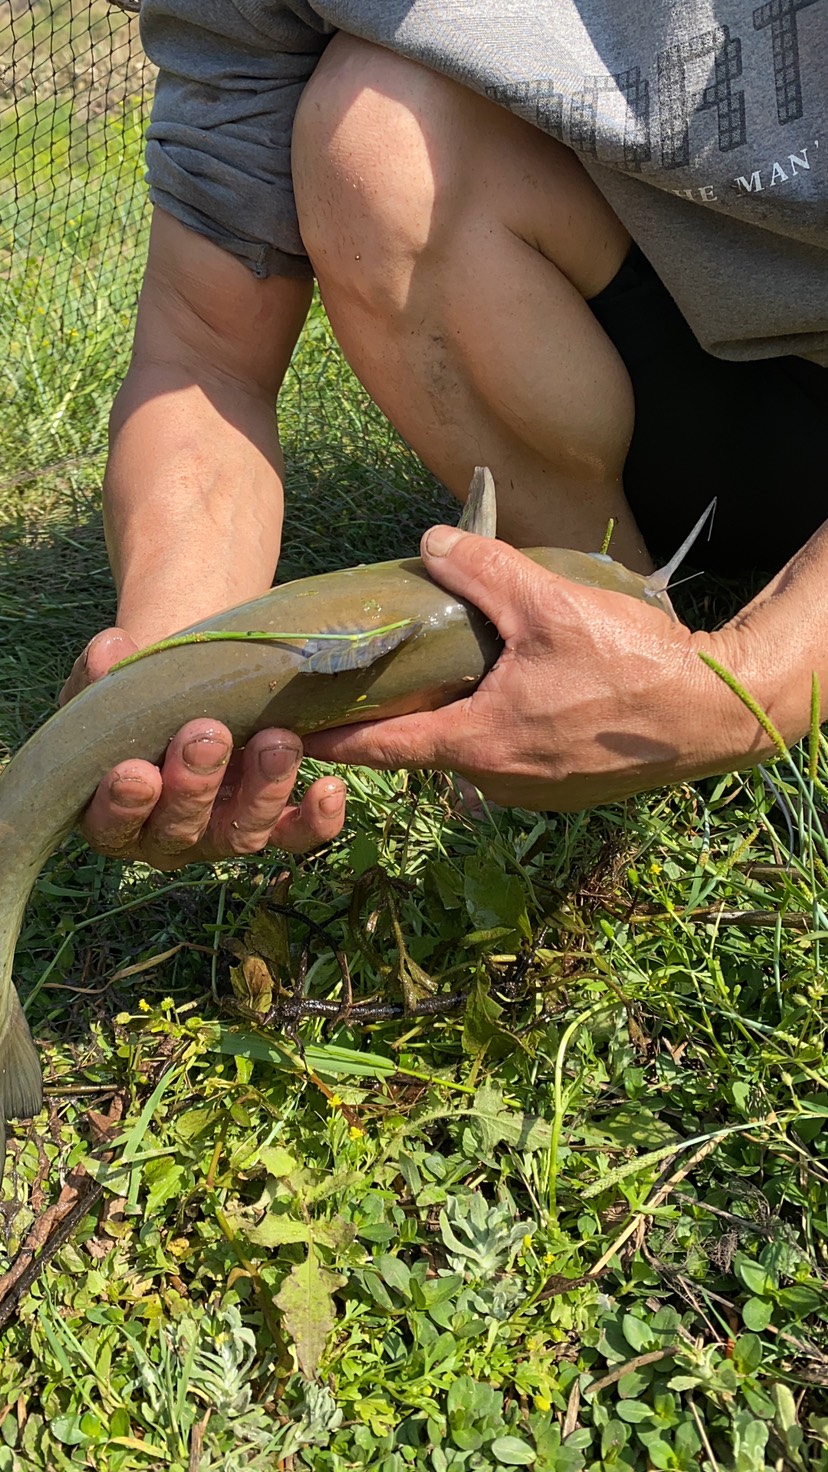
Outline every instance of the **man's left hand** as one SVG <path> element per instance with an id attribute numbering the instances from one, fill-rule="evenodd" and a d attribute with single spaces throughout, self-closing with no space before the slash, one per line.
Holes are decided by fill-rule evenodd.
<path id="1" fill-rule="evenodd" d="M 574 811 L 679 781 L 762 761 L 768 746 L 755 721 L 698 655 L 705 649 L 727 663 L 727 634 L 695 634 L 656 607 L 624 595 L 587 588 L 545 570 L 508 545 L 446 527 L 434 527 L 424 536 L 421 551 L 430 576 L 444 588 L 478 606 L 497 627 L 505 645 L 499 660 L 472 695 L 441 710 L 344 727 L 305 738 L 306 754 L 319 758 L 386 769 L 423 768 L 459 772 L 497 804 L 539 810 Z"/>

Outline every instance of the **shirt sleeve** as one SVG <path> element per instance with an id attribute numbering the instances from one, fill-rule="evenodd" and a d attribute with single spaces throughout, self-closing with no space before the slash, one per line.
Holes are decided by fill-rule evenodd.
<path id="1" fill-rule="evenodd" d="M 300 236 L 291 177 L 291 136 L 298 100 L 333 30 L 303 1 L 263 3 L 259 0 L 142 0 L 141 33 L 146 54 L 159 69 L 146 149 L 147 175 L 152 202 L 244 262 L 256 276 L 313 274 Z"/>

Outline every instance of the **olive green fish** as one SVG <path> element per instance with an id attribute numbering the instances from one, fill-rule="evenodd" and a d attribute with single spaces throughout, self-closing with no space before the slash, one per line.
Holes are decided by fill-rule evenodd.
<path id="1" fill-rule="evenodd" d="M 51 717 L 20 750 L 0 777 L 0 1179 L 7 1118 L 36 1115 L 43 1100 L 39 1060 L 12 979 L 14 952 L 28 896 L 43 864 L 76 823 L 101 779 L 117 762 L 130 757 L 159 761 L 171 737 L 187 720 L 204 716 L 227 723 L 238 746 L 271 725 L 303 734 L 357 721 L 437 708 L 470 693 L 495 662 L 502 646 L 496 630 L 477 609 L 452 596 L 429 579 L 419 558 L 343 570 L 283 585 L 122 662 Z M 607 557 L 557 549 L 532 550 L 527 554 L 539 565 L 578 583 L 642 598 L 672 615 L 666 588 L 671 575 L 705 518 L 666 568 L 644 579 Z M 480 534 L 495 535 L 494 485 L 489 471 L 477 469 L 461 525 Z"/>

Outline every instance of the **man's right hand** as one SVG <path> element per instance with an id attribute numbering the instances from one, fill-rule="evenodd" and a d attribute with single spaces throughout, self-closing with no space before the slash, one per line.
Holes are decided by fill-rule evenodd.
<path id="1" fill-rule="evenodd" d="M 309 786 L 298 804 L 290 800 L 303 751 L 299 737 L 286 730 L 264 730 L 253 737 L 243 749 L 233 750 L 232 734 L 225 725 L 202 718 L 189 722 L 171 739 L 160 768 L 145 760 L 128 759 L 115 766 L 101 782 L 80 825 L 89 845 L 108 856 L 143 861 L 160 870 L 173 870 L 192 862 L 253 853 L 270 845 L 299 853 L 331 840 L 342 828 L 345 811 L 345 784 L 338 778 L 320 778 Z M 126 631 L 112 627 L 94 637 L 76 662 L 58 700 L 62 705 L 139 647 Z"/>

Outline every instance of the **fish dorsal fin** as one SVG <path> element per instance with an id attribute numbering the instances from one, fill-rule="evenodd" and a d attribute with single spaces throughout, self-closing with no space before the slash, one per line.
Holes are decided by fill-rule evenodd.
<path id="1" fill-rule="evenodd" d="M 459 529 L 489 538 L 495 538 L 497 516 L 495 483 L 491 472 L 488 467 L 476 467 L 470 485 L 468 496 L 458 523 Z"/>
<path id="2" fill-rule="evenodd" d="M 706 522 L 710 517 L 711 525 L 717 502 L 715 497 L 705 510 L 689 534 L 669 561 L 662 567 L 656 570 L 645 579 L 645 590 L 651 597 L 666 592 L 673 576 L 698 538 Z"/>

